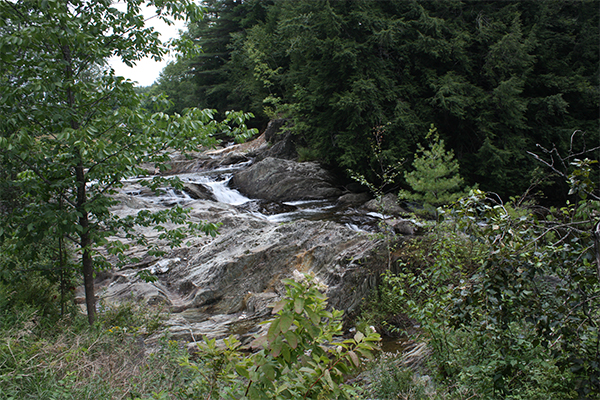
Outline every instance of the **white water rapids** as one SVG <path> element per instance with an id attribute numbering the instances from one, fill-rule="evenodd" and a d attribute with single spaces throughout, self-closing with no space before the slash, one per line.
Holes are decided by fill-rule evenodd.
<path id="1" fill-rule="evenodd" d="M 201 186 L 210 191 L 215 200 L 222 203 L 229 204 L 263 219 L 277 223 L 282 223 L 302 219 L 316 220 L 321 219 L 334 220 L 344 224 L 355 231 L 370 231 L 369 226 L 375 226 L 379 217 L 370 216 L 352 209 L 341 209 L 334 201 L 326 200 L 302 200 L 278 203 L 248 198 L 235 189 L 229 186 L 229 182 L 236 171 L 248 167 L 251 162 L 245 162 L 221 168 L 206 171 L 178 174 L 170 177 L 177 178 L 186 184 Z M 184 206 L 195 200 L 187 192 L 167 187 L 162 188 L 160 193 L 153 193 L 148 189 L 140 185 L 138 181 L 150 179 L 148 178 L 128 179 L 124 193 L 137 197 L 141 196 L 145 201 L 169 207 L 176 205 Z"/>

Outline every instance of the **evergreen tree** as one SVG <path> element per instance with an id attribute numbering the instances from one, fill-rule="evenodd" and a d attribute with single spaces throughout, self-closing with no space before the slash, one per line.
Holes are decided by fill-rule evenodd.
<path id="1" fill-rule="evenodd" d="M 578 129 L 587 132 L 587 143 L 598 142 L 600 127 L 597 111 L 599 107 L 599 9 L 597 0 L 571 1 L 449 1 L 285 0 L 266 2 L 250 0 L 233 7 L 235 13 L 221 16 L 239 21 L 239 30 L 230 31 L 227 47 L 230 57 L 218 68 L 220 83 L 207 87 L 205 98 L 214 94 L 210 101 L 226 109 L 235 105 L 259 113 L 266 105 L 274 108 L 272 115 L 286 115 L 293 119 L 295 132 L 305 140 L 322 161 L 342 170 L 350 169 L 368 177 L 375 161 L 370 151 L 369 138 L 374 127 L 385 125 L 390 129 L 382 148 L 394 159 L 411 157 L 431 122 L 438 127 L 441 136 L 460 162 L 462 174 L 469 183 L 480 182 L 482 189 L 496 192 L 503 196 L 523 192 L 529 185 L 534 161 L 525 154 L 539 144 L 569 150 L 571 133 Z M 217 22 L 204 26 L 206 38 L 223 28 Z"/>
<path id="2" fill-rule="evenodd" d="M 442 205 L 451 204 L 463 195 L 460 191 L 464 181 L 459 172 L 459 163 L 454 158 L 453 150 L 446 150 L 444 141 L 440 139 L 436 128 L 432 126 L 426 137 L 429 141 L 429 148 L 425 149 L 420 143 L 412 165 L 414 170 L 410 172 L 405 172 L 404 176 L 412 191 L 403 190 L 399 191 L 399 199 L 420 202 L 428 212 Z"/>
<path id="3" fill-rule="evenodd" d="M 203 2 L 206 12 L 204 18 L 191 25 L 188 32 L 190 37 L 196 39 L 203 51 L 189 64 L 191 68 L 190 72 L 193 76 L 197 91 L 198 101 L 205 107 L 215 108 L 222 111 L 227 107 L 228 90 L 222 85 L 227 81 L 227 68 L 224 67 L 230 57 L 229 45 L 231 41 L 231 34 L 242 29 L 235 19 L 235 11 L 239 2 L 232 0 L 212 0 Z"/>
<path id="4" fill-rule="evenodd" d="M 180 59 L 166 66 L 160 76 L 157 83 L 152 89 L 153 94 L 166 94 L 175 104 L 167 111 L 180 113 L 184 109 L 190 107 L 198 107 L 215 109 L 222 115 L 229 110 L 244 110 L 253 112 L 259 119 L 251 122 L 257 126 L 266 123 L 263 111 L 262 98 L 257 104 L 255 100 L 256 89 L 260 85 L 254 85 L 250 71 L 254 67 L 245 65 L 244 60 L 231 60 L 236 57 L 236 50 L 245 39 L 244 28 L 260 23 L 264 18 L 271 1 L 206 0 L 202 3 L 205 14 L 201 20 L 193 21 L 184 34 L 185 38 L 193 40 L 201 49 L 201 53 L 191 59 Z M 245 84 L 252 80 L 250 87 Z"/>

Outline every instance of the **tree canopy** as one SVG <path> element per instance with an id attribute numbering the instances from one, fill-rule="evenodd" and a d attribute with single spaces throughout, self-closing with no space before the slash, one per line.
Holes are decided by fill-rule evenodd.
<path id="1" fill-rule="evenodd" d="M 190 76 L 189 83 L 196 86 L 194 101 L 224 109 L 236 107 L 252 111 L 261 118 L 285 115 L 292 119 L 296 133 L 302 136 L 322 161 L 341 170 L 354 170 L 366 176 L 375 162 L 368 140 L 375 126 L 388 126 L 384 147 L 392 163 L 412 156 L 432 122 L 438 127 L 440 136 L 454 153 L 468 184 L 479 183 L 484 190 L 492 190 L 504 196 L 522 193 L 529 185 L 535 163 L 524 150 L 535 150 L 536 143 L 567 151 L 571 133 L 578 129 L 587 133 L 587 143 L 598 143 L 599 4 L 597 0 L 583 1 L 391 1 L 345 0 L 243 1 L 209 0 L 206 4 L 221 11 L 211 14 L 213 20 L 191 28 L 188 34 L 206 49 L 185 71 Z M 546 192 L 551 197 L 564 190 Z"/>

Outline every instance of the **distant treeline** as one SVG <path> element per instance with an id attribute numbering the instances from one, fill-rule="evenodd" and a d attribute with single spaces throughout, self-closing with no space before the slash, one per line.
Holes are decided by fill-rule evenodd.
<path id="1" fill-rule="evenodd" d="M 206 0 L 206 18 L 190 26 L 187 34 L 201 45 L 204 53 L 191 60 L 181 60 L 166 67 L 152 91 L 164 92 L 174 101 L 172 112 L 193 106 L 224 110 L 239 109 L 255 113 L 257 126 L 264 126 L 270 117 L 281 116 L 290 117 L 304 153 L 342 171 L 350 169 L 375 179 L 371 171 L 376 166 L 372 148 L 375 133 L 379 133 L 383 152 L 379 158 L 390 164 L 403 160 L 408 169 L 413 153 L 433 122 L 448 146 L 453 149 L 467 183 L 479 183 L 481 189 L 494 191 L 505 197 L 523 193 L 534 179 L 536 162 L 525 150 L 536 151 L 536 143 L 565 153 L 570 149 L 572 133 L 578 129 L 587 134 L 577 136 L 576 151 L 599 144 L 599 1 L 493 1 L 243 0 Z M 563 201 L 555 196 L 567 190 L 546 189 L 546 200 Z M 397 187 L 407 187 L 400 180 Z"/>

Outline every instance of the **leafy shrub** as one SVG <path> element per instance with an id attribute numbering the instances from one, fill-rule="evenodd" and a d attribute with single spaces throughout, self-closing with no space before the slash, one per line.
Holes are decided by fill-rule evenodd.
<path id="1" fill-rule="evenodd" d="M 225 349 L 218 349 L 214 341 L 207 340 L 199 346 L 199 361 L 184 360 L 184 364 L 198 373 L 191 392 L 200 393 L 207 398 L 254 399 L 298 399 L 352 398 L 355 391 L 351 386 L 344 384 L 346 377 L 361 366 L 361 357 L 370 358 L 380 336 L 371 330 L 365 333 L 357 332 L 351 339 L 338 338 L 342 331 L 341 310 L 326 311 L 326 298 L 321 291 L 325 287 L 313 276 L 296 273 L 295 280 L 287 279 L 283 281 L 286 286 L 286 297 L 273 306 L 274 318 L 268 321 L 269 327 L 267 333 L 254 341 L 253 346 L 263 348 L 250 356 L 244 356 L 239 342 L 233 336 L 224 341 Z"/>
<path id="2" fill-rule="evenodd" d="M 394 312 L 404 312 L 416 321 L 421 340 L 426 340 L 432 350 L 431 365 L 438 381 L 458 390 L 470 389 L 484 398 L 545 399 L 589 398 L 600 391 L 598 384 L 599 335 L 597 322 L 600 318 L 600 286 L 598 282 L 594 237 L 590 232 L 594 226 L 594 217 L 600 209 L 600 203 L 588 199 L 542 215 L 493 200 L 484 193 L 474 191 L 442 214 L 446 220 L 425 238 L 413 241 L 401 248 L 402 258 L 398 274 L 384 273 L 381 289 L 384 305 L 395 304 Z"/>

